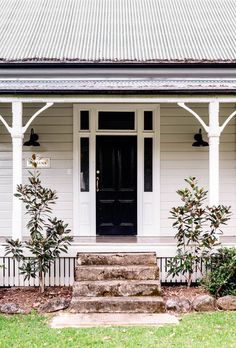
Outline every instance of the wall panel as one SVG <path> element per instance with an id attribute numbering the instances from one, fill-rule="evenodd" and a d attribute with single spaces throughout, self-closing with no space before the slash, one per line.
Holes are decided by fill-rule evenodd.
<path id="1" fill-rule="evenodd" d="M 165 104 L 161 104 L 161 147 L 161 165 L 161 226 L 160 235 L 172 236 L 175 232 L 172 227 L 173 220 L 169 219 L 170 215 L 169 212 L 172 207 L 182 204 L 175 190 L 185 187 L 184 177 L 195 176 L 199 179 L 199 184 L 207 188 L 208 184 L 208 154 L 209 148 L 200 148 L 192 147 L 193 137 L 201 127 L 195 118 L 183 109 L 175 105 Z M 232 206 L 233 215 L 231 221 L 224 229 L 225 235 L 236 235 L 236 136 L 236 125 L 234 118 L 225 129 L 221 137 L 220 152 L 220 203 Z M 227 116 L 235 109 L 235 105 L 231 104 L 220 105 L 220 123 L 222 124 Z M 198 105 L 190 105 L 199 115 L 203 116 L 205 122 L 208 124 L 208 108 L 206 104 Z M 207 136 L 202 128 L 203 137 L 207 142 Z"/>

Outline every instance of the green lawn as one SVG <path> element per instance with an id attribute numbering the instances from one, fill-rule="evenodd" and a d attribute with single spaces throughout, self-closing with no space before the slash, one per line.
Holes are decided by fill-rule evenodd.
<path id="1" fill-rule="evenodd" d="M 7 316 L 0 315 L 0 348 L 20 348 L 47 347 L 58 348 L 71 347 L 76 348 L 91 347 L 95 348 L 100 347 L 134 348 L 139 347 L 145 348 L 149 347 L 168 348 L 176 347 L 183 348 L 188 347 L 205 348 L 209 347 L 218 348 L 236 348 L 236 312 L 218 312 L 205 314 L 193 314 L 184 316 L 179 326 L 157 328 L 151 327 L 146 328 L 136 327 L 119 327 L 92 329 L 49 329 L 47 325 L 48 318 L 34 314 L 26 316 Z"/>

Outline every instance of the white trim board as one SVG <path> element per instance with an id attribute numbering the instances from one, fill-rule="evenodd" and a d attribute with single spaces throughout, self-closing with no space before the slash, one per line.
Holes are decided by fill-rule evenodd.
<path id="1" fill-rule="evenodd" d="M 160 105 L 130 104 L 129 105 L 115 104 L 93 105 L 95 104 L 74 104 L 73 111 L 73 207 L 73 234 L 77 236 L 96 236 L 96 189 L 95 185 L 96 167 L 96 135 L 133 135 L 137 136 L 137 213 L 138 219 L 137 224 L 138 226 L 137 235 L 142 236 L 157 236 L 160 232 L 159 218 L 160 210 Z M 107 131 L 100 131 L 98 128 L 98 112 L 101 111 L 135 111 L 135 130 L 119 131 L 113 130 Z M 89 169 L 90 167 L 89 180 L 90 184 L 89 192 L 80 192 L 80 162 L 80 140 L 83 136 L 89 138 Z M 153 192 L 144 192 L 144 182 L 143 178 L 144 168 L 144 137 L 153 138 Z M 89 110 L 89 115 L 90 127 L 89 131 L 80 131 L 79 127 L 80 125 L 79 119 L 81 110 Z M 153 111 L 153 131 L 143 131 L 144 120 L 143 116 L 145 111 Z"/>
<path id="2" fill-rule="evenodd" d="M 0 103 L 10 103 L 14 102 L 33 103 L 47 103 L 51 102 L 56 103 L 61 103 L 98 104 L 113 103 L 130 104 L 134 103 L 149 104 L 172 103 L 176 104 L 181 102 L 184 103 L 207 103 L 219 101 L 217 102 L 222 103 L 236 103 L 236 96 L 232 95 L 216 95 L 212 96 L 207 93 L 203 96 L 198 95 L 194 96 L 190 96 L 184 95 L 184 93 L 177 96 L 166 95 L 155 96 L 151 96 L 147 93 L 148 94 L 142 96 L 136 95 L 129 95 L 127 94 L 121 97 L 106 95 L 105 91 L 103 95 L 85 95 L 81 96 L 73 95 L 68 96 L 66 95 L 40 96 L 31 95 L 27 96 L 19 95 L 20 96 L 11 95 L 10 90 L 9 92 L 10 96 L 0 96 Z"/>

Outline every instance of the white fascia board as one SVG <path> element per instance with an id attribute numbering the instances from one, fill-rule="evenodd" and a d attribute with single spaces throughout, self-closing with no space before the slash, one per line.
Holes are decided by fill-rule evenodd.
<path id="1" fill-rule="evenodd" d="M 221 103 L 236 103 L 236 96 L 227 95 L 208 95 L 207 92 L 204 96 L 198 95 L 194 96 L 182 95 L 162 95 L 158 96 L 142 95 L 129 95 L 117 96 L 107 95 L 104 91 L 104 95 L 68 95 L 62 94 L 48 95 L 28 95 L 20 94 L 16 96 L 16 94 L 12 94 L 4 95 L 0 96 L 0 103 L 11 103 L 15 101 L 19 101 L 25 103 L 72 103 L 90 104 L 111 103 L 141 103 L 145 104 L 172 103 L 177 103 L 181 102 L 186 103 L 208 103 L 218 101 Z"/>
<path id="2" fill-rule="evenodd" d="M 75 68 L 36 68 L 38 67 L 26 68 L 22 67 L 12 69 L 0 65 L 0 71 L 1 79 L 44 79 L 84 79 L 89 80 L 118 79 L 138 79 L 136 78 L 144 79 L 148 78 L 157 79 L 179 79 L 192 80 L 201 79 L 223 79 L 231 80 L 236 78 L 236 68 L 197 68 L 199 67 L 191 68 L 172 68 L 158 67 L 154 68 L 150 67 L 132 67 L 128 68 L 126 67 L 106 68 L 100 67 L 102 68 L 87 67 L 79 66 Z"/>

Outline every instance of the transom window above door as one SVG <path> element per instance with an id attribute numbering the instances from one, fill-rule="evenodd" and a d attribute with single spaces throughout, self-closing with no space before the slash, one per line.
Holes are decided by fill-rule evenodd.
<path id="1" fill-rule="evenodd" d="M 131 131 L 136 129 L 135 120 L 135 112 L 125 111 L 99 111 L 98 114 L 98 130 L 114 130 Z"/>
<path id="2" fill-rule="evenodd" d="M 108 132 L 123 133 L 125 134 L 129 132 L 130 134 L 135 133 L 142 132 L 148 134 L 150 134 L 154 132 L 155 125 L 154 124 L 153 110 L 144 109 L 140 115 L 140 110 L 138 111 L 123 109 L 117 110 L 107 109 L 101 110 L 96 110 L 96 114 L 92 113 L 91 110 L 85 109 L 80 110 L 79 125 L 79 130 L 84 133 L 91 133 L 90 124 L 94 118 L 96 119 L 95 124 L 95 131 L 103 133 L 103 132 L 107 133 Z M 141 120 L 142 118 L 142 122 L 138 124 L 138 119 Z"/>

